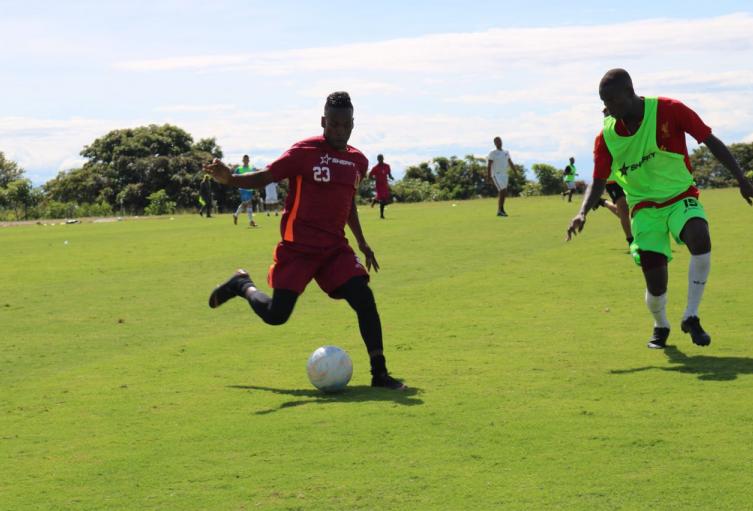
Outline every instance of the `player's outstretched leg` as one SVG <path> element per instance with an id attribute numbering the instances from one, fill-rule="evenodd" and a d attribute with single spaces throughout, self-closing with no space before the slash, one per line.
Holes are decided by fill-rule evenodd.
<path id="1" fill-rule="evenodd" d="M 372 378 L 371 385 L 375 387 L 381 387 L 396 390 L 404 390 L 408 387 L 401 381 L 391 376 L 386 368 L 386 360 L 383 353 L 382 332 L 381 323 L 372 291 L 369 287 L 367 277 L 360 276 L 351 278 L 348 282 L 336 290 L 335 296 L 344 298 L 357 314 L 360 331 L 370 357 Z"/>
<path id="2" fill-rule="evenodd" d="M 209 304 L 210 308 L 216 308 L 233 298 L 237 296 L 243 296 L 245 290 L 254 285 L 248 273 L 242 269 L 238 269 L 228 280 L 214 289 L 210 295 L 209 300 Z"/>

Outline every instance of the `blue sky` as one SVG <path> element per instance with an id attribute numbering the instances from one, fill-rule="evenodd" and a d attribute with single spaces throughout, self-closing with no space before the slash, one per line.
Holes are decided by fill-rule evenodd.
<path id="1" fill-rule="evenodd" d="M 356 106 L 356 128 L 350 143 L 363 150 L 372 162 L 380 151 L 400 176 L 406 166 L 440 155 L 487 155 L 495 135 L 501 136 L 514 161 L 528 166 L 540 161 L 561 167 L 573 154 L 583 176 L 590 176 L 592 144 L 601 122 L 597 82 L 606 69 L 623 66 L 631 72 L 639 94 L 673 96 L 693 107 L 725 142 L 753 141 L 753 8 L 749 1 L 683 2 L 634 1 L 624 8 L 613 2 L 450 2 L 446 1 L 326 2 L 153 1 L 147 2 L 0 2 L 0 64 L 3 78 L 0 99 L 0 151 L 21 164 L 36 185 L 80 164 L 82 147 L 112 129 L 167 122 L 183 127 L 196 138 L 215 136 L 232 163 L 248 152 L 257 166 L 272 160 L 296 140 L 319 132 L 318 120 L 325 95 L 333 90 L 349 90 Z"/>

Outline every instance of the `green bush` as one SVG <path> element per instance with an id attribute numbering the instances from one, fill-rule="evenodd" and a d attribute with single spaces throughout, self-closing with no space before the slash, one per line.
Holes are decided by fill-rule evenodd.
<path id="1" fill-rule="evenodd" d="M 145 215 L 158 215 L 173 214 L 176 209 L 176 202 L 169 200 L 169 196 L 165 190 L 159 190 L 147 196 L 148 204 L 144 210 Z"/>
<path id="2" fill-rule="evenodd" d="M 524 186 L 520 194 L 522 197 L 538 196 L 542 195 L 542 188 L 539 182 L 532 181 L 528 181 Z"/>
<path id="3" fill-rule="evenodd" d="M 405 178 L 392 185 L 392 192 L 396 200 L 400 202 L 416 202 L 445 200 L 449 199 L 448 193 L 444 190 L 440 189 L 437 185 L 423 180 L 409 178 Z"/>

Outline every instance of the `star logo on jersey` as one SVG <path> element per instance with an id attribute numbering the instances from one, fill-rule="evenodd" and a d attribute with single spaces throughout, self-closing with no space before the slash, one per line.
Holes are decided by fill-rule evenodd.
<path id="1" fill-rule="evenodd" d="M 622 176 L 626 176 L 628 171 L 628 166 L 625 164 L 623 164 L 623 165 L 619 170 Z"/>
<path id="2" fill-rule="evenodd" d="M 661 134 L 664 139 L 670 138 L 670 132 L 668 122 L 664 122 L 661 126 Z"/>
<path id="3" fill-rule="evenodd" d="M 322 157 L 320 157 L 320 164 L 324 165 L 328 165 L 332 159 L 328 154 L 324 154 L 326 155 Z"/>

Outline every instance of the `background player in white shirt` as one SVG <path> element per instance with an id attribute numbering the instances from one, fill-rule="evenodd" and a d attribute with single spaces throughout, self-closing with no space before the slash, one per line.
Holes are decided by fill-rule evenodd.
<path id="1" fill-rule="evenodd" d="M 513 163 L 510 158 L 508 151 L 502 149 L 502 141 L 500 137 L 495 137 L 494 142 L 496 149 L 490 152 L 488 156 L 488 162 L 487 175 L 488 179 L 494 183 L 498 190 L 498 209 L 497 216 L 505 217 L 508 216 L 504 209 L 504 205 L 507 194 L 507 190 L 509 177 L 509 170 L 513 168 Z"/>
<path id="2" fill-rule="evenodd" d="M 278 190 L 277 185 L 274 181 L 265 186 L 265 192 L 264 205 L 266 212 L 267 216 L 270 216 L 270 210 L 273 209 L 276 217 L 278 214 L 279 204 L 280 200 L 278 194 Z"/>

